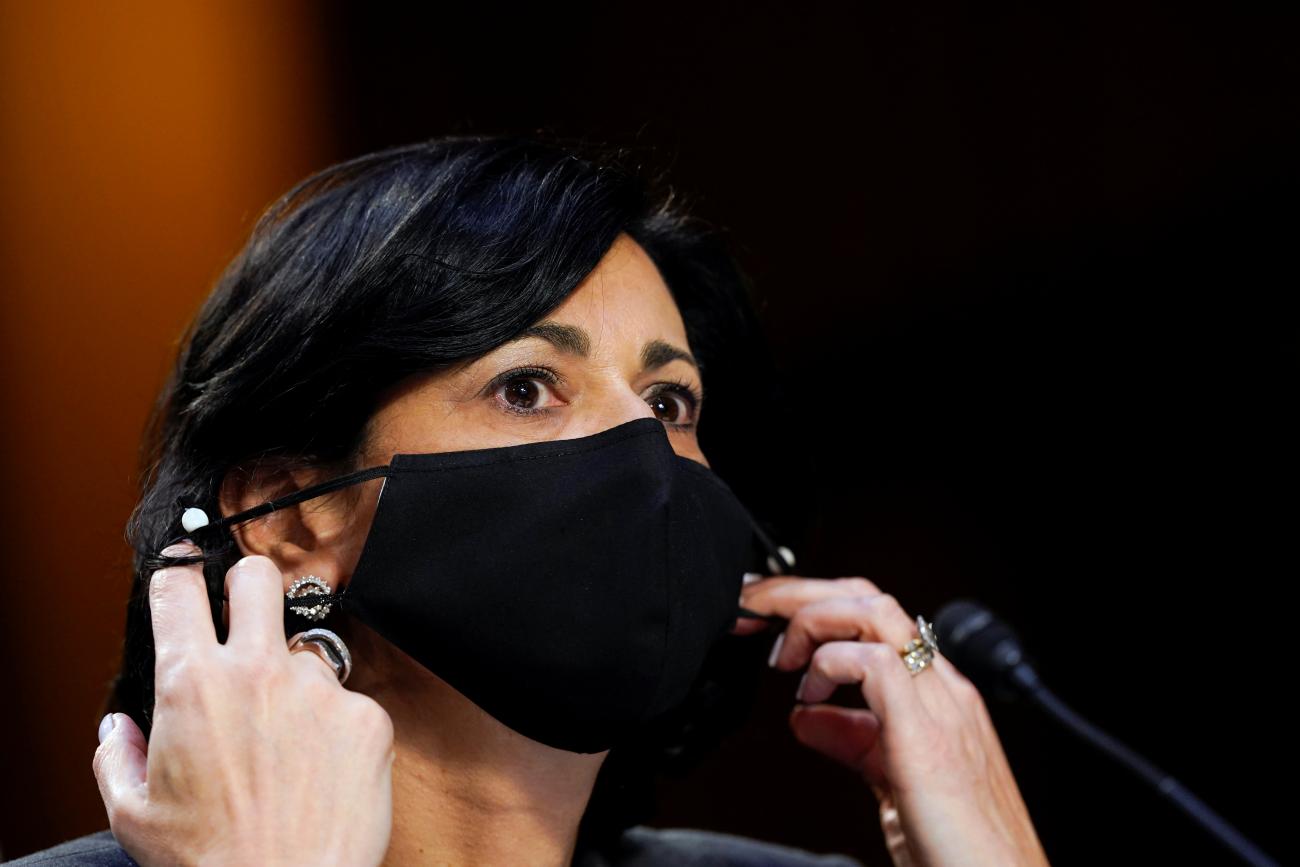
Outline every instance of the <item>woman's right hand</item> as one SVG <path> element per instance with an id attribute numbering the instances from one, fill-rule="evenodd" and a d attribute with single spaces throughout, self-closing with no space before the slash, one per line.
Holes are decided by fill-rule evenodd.
<path id="1" fill-rule="evenodd" d="M 161 569 L 151 577 L 149 596 L 156 655 L 154 724 L 149 742 L 127 714 L 113 714 L 114 726 L 95 752 L 93 767 L 115 839 L 139 864 L 260 864 L 375 865 L 383 860 L 391 833 L 393 730 L 389 715 L 370 697 L 343 688 L 329 664 L 312 652 L 288 652 L 283 626 L 283 578 L 269 558 L 249 556 L 235 563 L 226 574 L 230 629 L 226 644 L 218 643 L 199 564 Z M 198 550 L 189 545 L 166 549 L 168 556 L 193 555 Z"/>

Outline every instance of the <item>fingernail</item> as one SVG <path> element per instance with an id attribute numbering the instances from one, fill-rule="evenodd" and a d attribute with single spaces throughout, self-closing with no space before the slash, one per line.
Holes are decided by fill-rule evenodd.
<path id="1" fill-rule="evenodd" d="M 160 552 L 160 556 L 173 557 L 177 557 L 190 556 L 199 553 L 200 549 L 188 538 L 165 548 Z"/>
<path id="2" fill-rule="evenodd" d="M 795 697 L 797 701 L 804 701 L 804 691 L 807 680 L 808 674 L 809 673 L 805 672 L 797 688 Z"/>
<path id="3" fill-rule="evenodd" d="M 775 667 L 777 659 L 781 649 L 786 632 L 781 632 L 772 646 L 768 661 L 769 667 Z"/>
<path id="4" fill-rule="evenodd" d="M 762 579 L 762 575 L 760 573 L 750 572 L 745 572 L 742 577 L 742 585 L 748 585 Z"/>
<path id="5" fill-rule="evenodd" d="M 101 721 L 98 728 L 98 740 L 101 744 L 105 739 L 113 730 L 116 726 L 116 721 L 114 713 L 109 713 L 104 716 Z"/>

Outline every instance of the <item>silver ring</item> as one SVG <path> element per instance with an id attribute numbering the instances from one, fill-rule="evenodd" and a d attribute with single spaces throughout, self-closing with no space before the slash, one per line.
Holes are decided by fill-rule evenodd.
<path id="1" fill-rule="evenodd" d="M 340 683 L 344 683 L 350 674 L 352 667 L 351 655 L 346 645 L 338 635 L 330 630 L 322 628 L 314 628 L 296 634 L 290 640 L 288 648 L 291 653 L 298 648 L 316 653 L 333 667 Z"/>
<path id="2" fill-rule="evenodd" d="M 933 625 L 925 620 L 922 616 L 918 615 L 916 620 L 920 637 L 913 639 L 899 651 L 900 656 L 910 672 L 914 676 L 927 668 L 939 650 L 936 636 L 933 630 Z"/>

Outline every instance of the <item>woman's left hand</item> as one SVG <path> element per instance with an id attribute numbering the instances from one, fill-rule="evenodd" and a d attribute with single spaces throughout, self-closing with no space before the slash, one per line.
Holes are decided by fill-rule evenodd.
<path id="1" fill-rule="evenodd" d="M 872 788 L 880 804 L 880 819 L 891 856 L 898 867 L 950 867 L 954 865 L 1045 865 L 1049 864 L 980 693 L 940 652 L 923 671 L 913 676 L 900 657 L 900 649 L 918 635 L 916 622 L 894 598 L 863 577 L 814 579 L 779 574 L 742 587 L 741 605 L 759 614 L 777 614 L 789 620 L 773 648 L 773 666 L 788 672 L 807 666 L 789 720 L 798 741 L 859 772 Z M 824 703 L 840 684 L 859 684 L 869 709 L 850 708 Z M 748 635 L 769 628 L 765 621 L 740 617 L 731 632 Z"/>

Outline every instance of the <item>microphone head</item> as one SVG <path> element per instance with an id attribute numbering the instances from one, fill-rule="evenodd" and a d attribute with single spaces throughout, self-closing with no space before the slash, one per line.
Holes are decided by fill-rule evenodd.
<path id="1" fill-rule="evenodd" d="M 951 601 L 939 609 L 932 620 L 940 651 L 986 695 L 991 694 L 1004 701 L 1013 701 L 1025 693 L 1027 684 L 1037 680 L 1027 659 L 1018 636 L 1008 624 L 979 602 L 964 598 Z"/>

